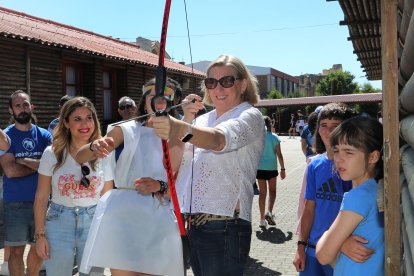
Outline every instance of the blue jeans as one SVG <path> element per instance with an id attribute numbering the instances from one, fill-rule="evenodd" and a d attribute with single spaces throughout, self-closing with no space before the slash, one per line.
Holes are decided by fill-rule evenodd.
<path id="1" fill-rule="evenodd" d="M 203 225 L 199 226 L 191 226 L 189 233 L 189 237 L 191 248 L 191 264 L 194 275 L 196 276 L 243 275 L 243 270 L 249 254 L 252 230 L 251 223 L 242 219 L 231 219 L 233 220 L 214 221 L 210 221 Z"/>
<path id="2" fill-rule="evenodd" d="M 4 244 L 11 246 L 21 246 L 25 245 L 29 243 L 34 243 L 34 223 L 33 202 L 4 202 L 4 218 L 5 236 L 5 240 Z"/>
<path id="3" fill-rule="evenodd" d="M 75 255 L 76 257 L 76 263 L 80 266 L 91 222 L 95 211 L 96 205 L 88 207 L 66 207 L 52 202 L 48 209 L 46 217 L 46 235 L 49 245 L 49 259 L 45 261 L 46 271 L 47 275 L 57 275 L 68 276 L 72 275 L 74 260 Z M 89 274 L 80 273 L 80 275 L 103 275 L 104 268 L 93 268 Z"/>

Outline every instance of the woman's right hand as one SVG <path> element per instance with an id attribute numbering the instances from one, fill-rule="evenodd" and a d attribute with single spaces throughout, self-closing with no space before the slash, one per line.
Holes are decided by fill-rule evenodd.
<path id="1" fill-rule="evenodd" d="M 42 237 L 36 240 L 36 251 L 39 257 L 40 257 L 44 260 L 48 259 L 49 257 L 49 247 L 48 242 L 46 238 L 47 237 Z"/>
<path id="2" fill-rule="evenodd" d="M 108 156 L 110 152 L 114 150 L 115 146 L 114 140 L 112 137 L 108 137 L 106 136 L 104 137 L 93 141 L 91 147 L 90 147 L 98 158 L 103 158 Z"/>
<path id="3" fill-rule="evenodd" d="M 182 106 L 182 107 L 184 114 L 184 118 L 183 120 L 189 123 L 193 121 L 197 112 L 203 109 L 204 107 L 204 102 L 203 104 L 202 99 L 199 95 L 193 94 L 189 94 L 183 101 L 183 103 L 187 103 Z M 195 102 L 192 101 L 195 99 Z"/>

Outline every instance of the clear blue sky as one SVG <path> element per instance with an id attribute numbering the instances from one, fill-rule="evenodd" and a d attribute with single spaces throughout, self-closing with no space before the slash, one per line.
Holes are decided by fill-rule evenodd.
<path id="1" fill-rule="evenodd" d="M 193 61 L 212 60 L 223 53 L 232 54 L 239 57 L 248 65 L 271 67 L 294 76 L 307 73 L 317 74 L 337 63 L 342 64 L 344 70 L 351 72 L 359 84 L 368 82 L 353 50 L 352 43 L 346 40 L 349 35 L 347 26 L 339 26 L 339 21 L 345 19 L 337 1 L 313 0 L 186 0 L 192 48 Z M 127 41 L 134 41 L 136 37 L 140 36 L 159 41 L 165 0 L 75 0 L 67 1 L 45 0 L 0 0 L 0 6 L 37 16 Z M 166 50 L 175 60 L 190 63 L 190 58 L 185 17 L 184 0 L 172 0 Z M 376 88 L 381 88 L 381 81 L 369 82 Z"/>

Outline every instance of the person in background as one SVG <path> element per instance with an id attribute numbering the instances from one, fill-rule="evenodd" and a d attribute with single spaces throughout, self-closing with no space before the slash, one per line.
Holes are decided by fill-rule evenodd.
<path id="1" fill-rule="evenodd" d="M 120 98 L 118 102 L 118 112 L 122 119 L 123 120 L 127 120 L 133 118 L 137 116 L 137 107 L 134 100 L 129 97 L 125 96 L 124 96 Z"/>
<path id="2" fill-rule="evenodd" d="M 271 119 L 265 115 L 264 120 L 266 128 L 265 144 L 263 153 L 259 165 L 256 178 L 259 184 L 259 199 L 260 221 L 259 226 L 264 227 L 268 224 L 274 226 L 276 225 L 273 209 L 276 198 L 276 188 L 278 172 L 278 166 L 277 161 L 279 161 L 281 167 L 280 174 L 282 180 L 286 177 L 286 173 L 284 163 L 279 137 L 275 134 L 271 132 L 271 126 L 272 128 Z M 268 188 L 269 190 L 268 210 L 265 215 L 266 198 Z"/>
<path id="3" fill-rule="evenodd" d="M 308 117 L 308 124 L 304 126 L 304 127 L 301 134 L 300 133 L 301 141 L 301 147 L 302 151 L 307 159 L 312 156 L 316 154 L 315 153 L 312 147 L 313 146 L 313 142 L 314 130 L 315 130 L 318 116 L 318 113 L 314 112 L 312 112 Z"/>
<path id="4" fill-rule="evenodd" d="M 332 131 L 344 120 L 350 117 L 352 114 L 345 104 L 331 103 L 324 106 L 320 112 L 318 118 L 314 141 L 314 148 L 319 155 L 314 158 L 308 166 L 306 173 L 305 205 L 300 221 L 301 229 L 300 229 L 298 245 L 293 263 L 300 276 L 309 275 L 333 275 L 332 267 L 320 264 L 316 258 L 315 253 L 315 245 L 325 230 L 329 229 L 337 214 L 338 214 L 343 194 L 351 189 L 351 183 L 348 181 L 342 181 L 337 174 L 333 172 L 333 153 L 330 147 L 329 140 Z"/>
<path id="5" fill-rule="evenodd" d="M 299 135 L 300 137 L 302 132 L 302 131 L 305 125 L 305 117 L 302 112 L 303 111 L 299 110 L 297 111 L 298 117 L 296 127 L 296 131 Z"/>
<path id="6" fill-rule="evenodd" d="M 150 115 L 114 126 L 103 138 L 95 140 L 81 148 L 76 156 L 76 160 L 81 163 L 93 160 L 104 160 L 119 144 L 124 143 L 124 149 L 114 167 L 114 179 L 117 189 L 111 190 L 100 199 L 87 241 L 80 269 L 82 273 L 88 273 L 91 267 L 110 268 L 113 276 L 127 275 L 163 275 L 180 276 L 184 274 L 182 245 L 178 228 L 168 198 L 167 174 L 163 162 L 163 155 L 161 139 L 155 135 Z M 154 113 L 150 102 L 155 95 L 155 79 L 153 78 L 143 86 L 143 94 L 138 105 L 138 116 Z M 174 94 L 174 84 L 168 77 L 164 93 L 169 99 L 171 105 Z M 169 114 L 176 116 L 175 109 L 171 109 Z M 165 104 L 162 109 L 166 108 Z"/>
<path id="7" fill-rule="evenodd" d="M 65 96 L 62 96 L 58 103 L 59 109 L 60 110 L 67 101 L 73 97 L 68 95 L 63 95 Z M 59 122 L 59 117 L 51 121 L 51 122 L 48 127 L 48 131 L 53 135 L 53 131 L 55 127 L 56 127 Z"/>
<path id="8" fill-rule="evenodd" d="M 47 147 L 40 161 L 38 186 L 34 204 L 36 248 L 38 255 L 45 260 L 46 271 L 47 275 L 72 275 L 74 259 L 74 254 L 76 251 L 76 263 L 80 264 L 93 215 L 100 196 L 112 188 L 112 169 L 105 160 L 101 162 L 92 161 L 87 164 L 79 164 L 73 159 L 79 148 L 100 137 L 100 126 L 94 106 L 89 100 L 83 97 L 74 97 L 64 104 L 61 110 L 58 124 L 55 130 L 52 146 Z M 103 275 L 103 269 L 95 268 L 89 275 Z M 50 206 L 48 207 L 49 197 L 52 193 Z"/>
<path id="9" fill-rule="evenodd" d="M 383 111 L 378 111 L 377 116 L 377 120 L 382 124 L 383 123 L 382 112 Z"/>
<path id="10" fill-rule="evenodd" d="M 31 123 L 33 106 L 29 95 L 21 90 L 17 90 L 9 97 L 9 112 L 13 116 L 15 123 L 7 127 L 4 131 L 10 138 L 12 142 L 11 146 L 4 155 L 0 157 L 0 163 L 4 171 L 3 182 L 5 245 L 10 247 L 9 270 L 11 275 L 24 275 L 24 267 L 23 256 L 26 243 L 33 245 L 34 231 L 34 225 L 33 204 L 37 186 L 38 179 L 38 175 L 37 171 L 42 154 L 45 149 L 52 142 L 52 135 L 46 130 Z M 31 246 L 27 258 L 27 275 L 32 276 L 38 275 L 42 264 L 42 260 L 36 253 L 34 246 Z"/>
<path id="11" fill-rule="evenodd" d="M 360 276 L 369 274 L 380 276 L 384 275 L 384 214 L 379 212 L 377 204 L 378 180 L 382 178 L 383 172 L 382 150 L 383 146 L 383 132 L 381 123 L 371 118 L 359 116 L 343 122 L 331 135 L 330 143 L 333 150 L 335 169 L 343 180 L 352 181 L 352 190 L 344 194 L 340 211 L 332 225 L 322 236 L 319 240 L 316 247 L 316 256 L 321 264 L 331 264 L 334 268 L 334 275 L 347 275 Z M 340 252 L 342 245 L 351 234 L 363 237 L 367 240 L 366 246 L 375 252 L 368 260 L 361 262 L 354 261 Z"/>
<path id="12" fill-rule="evenodd" d="M 191 264 L 194 275 L 242 275 L 249 254 L 252 229 L 251 222 L 253 194 L 253 187 L 259 162 L 263 151 L 265 134 L 263 118 L 259 110 L 253 106 L 259 101 L 257 81 L 240 59 L 230 55 L 221 55 L 209 65 L 202 87 L 205 104 L 213 105 L 215 109 L 195 119 L 195 114 L 204 107 L 200 96 L 193 94 L 188 95 L 184 101 L 194 102 L 184 106 L 184 120 L 179 120 L 165 116 L 151 118 L 156 134 L 163 139 L 169 139 L 171 157 L 174 170 L 179 170 L 177 181 L 177 193 L 183 213 L 191 214 L 189 234 L 191 249 Z"/>
<path id="13" fill-rule="evenodd" d="M 296 127 L 297 121 L 294 114 L 292 112 L 291 116 L 289 125 L 290 125 L 288 132 L 289 134 L 289 139 L 291 138 L 295 139 L 294 138 L 296 134 Z"/>
<path id="14" fill-rule="evenodd" d="M 131 119 L 137 116 L 138 112 L 138 109 L 136 105 L 134 100 L 129 97 L 125 96 L 119 100 L 118 105 L 118 112 L 122 119 L 122 120 L 126 120 Z M 115 150 L 115 160 L 117 161 L 124 147 L 124 145 L 122 142 Z"/>

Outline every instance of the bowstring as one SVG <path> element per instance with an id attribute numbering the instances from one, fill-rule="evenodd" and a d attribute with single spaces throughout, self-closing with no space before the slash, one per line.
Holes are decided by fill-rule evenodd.
<path id="1" fill-rule="evenodd" d="M 190 182 L 191 180 L 190 198 L 190 202 L 189 215 L 187 223 L 187 228 L 190 229 L 191 225 L 191 221 L 192 205 L 193 185 L 194 165 L 195 146 L 192 143 L 192 153 L 191 174 Z M 182 0 L 184 1 L 185 14 L 187 31 L 188 45 L 189 46 L 190 58 L 192 74 L 194 75 L 194 68 L 193 64 L 192 51 L 190 35 L 189 26 L 188 16 L 187 9 L 186 0 Z M 196 121 L 197 113 L 194 118 L 193 122 L 190 123 L 195 126 Z"/>

